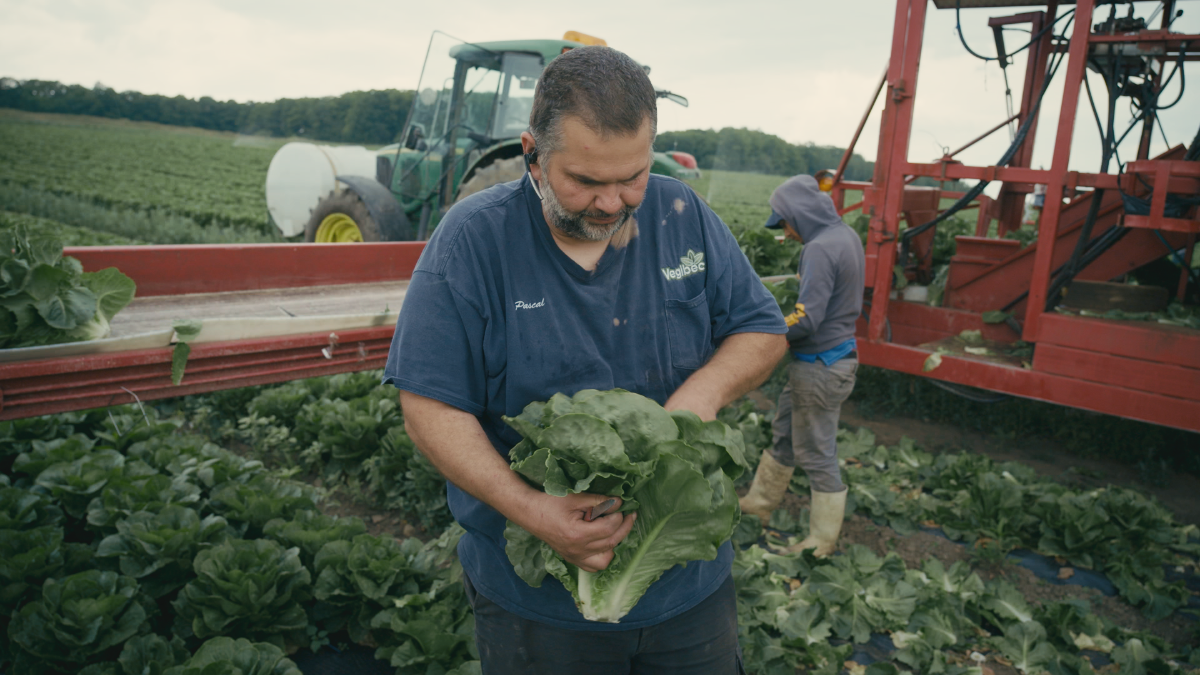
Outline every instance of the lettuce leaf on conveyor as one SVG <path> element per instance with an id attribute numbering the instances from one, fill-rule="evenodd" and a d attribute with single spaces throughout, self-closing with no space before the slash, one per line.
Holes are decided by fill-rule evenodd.
<path id="1" fill-rule="evenodd" d="M 46 235 L 27 234 L 24 228 L 0 231 L 0 349 L 28 347 L 98 339 L 109 336 L 111 319 L 133 299 L 136 288 L 134 281 L 114 268 L 85 273 L 78 259 L 63 256 L 62 242 Z"/>
<path id="2" fill-rule="evenodd" d="M 638 511 L 638 518 L 628 537 L 614 549 L 614 559 L 605 570 L 592 574 L 569 564 L 547 545 L 510 521 L 505 532 L 506 552 L 520 577 L 537 588 L 549 572 L 571 592 L 585 619 L 616 623 L 629 612 L 653 582 L 673 566 L 697 560 L 715 560 L 719 546 L 730 537 L 740 517 L 733 481 L 747 469 L 741 433 L 718 421 L 704 422 L 688 411 L 668 412 L 652 400 L 618 388 L 611 391 L 584 390 L 570 398 L 558 393 L 548 401 L 531 403 L 520 415 L 505 420 L 525 438 L 510 453 L 514 471 L 555 497 L 585 492 L 622 498 L 622 511 Z"/>

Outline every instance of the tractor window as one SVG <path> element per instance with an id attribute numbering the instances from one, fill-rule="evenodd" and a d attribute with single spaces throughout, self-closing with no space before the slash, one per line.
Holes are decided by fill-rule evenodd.
<path id="1" fill-rule="evenodd" d="M 536 83 L 543 69 L 543 62 L 540 56 L 530 54 L 509 52 L 503 55 L 503 72 L 500 93 L 496 103 L 495 122 L 490 136 L 497 139 L 515 138 L 528 129 Z"/>
<path id="2" fill-rule="evenodd" d="M 404 140 L 415 134 L 425 144 L 432 148 L 447 141 L 450 134 L 456 97 L 456 84 L 462 88 L 457 92 L 462 97 L 457 123 L 469 127 L 471 131 L 484 134 L 491 119 L 500 82 L 501 55 L 472 44 L 465 43 L 435 30 L 431 40 L 413 105 L 404 134 Z M 459 125 L 458 130 L 463 136 L 463 129 Z"/>
<path id="3" fill-rule="evenodd" d="M 467 72 L 464 82 L 464 96 L 460 122 L 471 131 L 486 134 L 494 106 L 501 78 L 500 71 L 487 67 L 471 67 Z"/>

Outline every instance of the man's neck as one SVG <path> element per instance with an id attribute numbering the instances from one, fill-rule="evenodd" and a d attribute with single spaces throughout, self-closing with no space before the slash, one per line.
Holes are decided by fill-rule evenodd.
<path id="1" fill-rule="evenodd" d="M 600 241 L 592 241 L 573 238 L 566 235 L 553 224 L 553 217 L 545 205 L 543 205 L 543 213 L 553 239 L 562 252 L 587 271 L 594 271 L 599 261 L 610 244 L 611 237 Z"/>

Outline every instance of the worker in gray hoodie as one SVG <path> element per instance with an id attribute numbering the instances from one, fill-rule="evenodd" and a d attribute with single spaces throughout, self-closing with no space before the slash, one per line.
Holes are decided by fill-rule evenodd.
<path id="1" fill-rule="evenodd" d="M 800 284 L 795 310 L 787 316 L 789 350 L 793 358 L 788 367 L 788 381 L 780 395 L 777 406 L 772 446 L 762 454 L 751 489 L 740 501 L 742 512 L 757 515 L 765 525 L 786 492 L 796 465 L 802 466 L 809 479 L 812 492 L 809 536 L 791 549 L 793 553 L 810 548 L 818 558 L 834 552 L 844 516 L 848 488 L 843 484 L 837 460 L 836 437 L 841 406 L 853 389 L 858 365 L 854 327 L 863 305 L 865 253 L 859 235 L 842 221 L 831 198 L 820 190 L 814 177 L 801 174 L 786 181 L 774 191 L 769 201 L 773 212 L 765 227 L 783 230 L 786 237 L 804 243 L 798 269 Z"/>

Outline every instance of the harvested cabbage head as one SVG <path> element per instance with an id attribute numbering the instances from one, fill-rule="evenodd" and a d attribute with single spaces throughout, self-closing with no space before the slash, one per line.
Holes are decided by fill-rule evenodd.
<path id="1" fill-rule="evenodd" d="M 519 575 L 532 586 L 539 587 L 548 572 L 569 589 L 585 619 L 616 623 L 630 611 L 652 583 L 671 567 L 691 561 L 715 559 L 719 546 L 731 536 L 740 514 L 733 482 L 747 467 L 741 433 L 718 421 L 703 423 L 695 414 L 684 411 L 668 412 L 650 399 L 620 389 L 608 391 L 584 390 L 571 397 L 558 394 L 545 403 L 533 402 L 519 416 L 505 420 L 525 437 L 510 453 L 514 470 L 555 497 L 584 492 L 620 497 L 623 501 L 622 511 L 638 511 L 638 518 L 627 538 L 615 548 L 612 563 L 599 573 L 588 573 L 566 562 L 550 547 L 510 521 L 505 532 L 507 554 Z"/>

